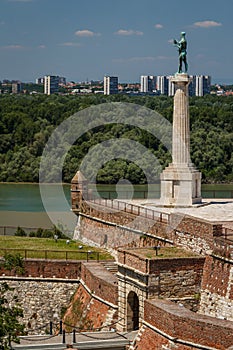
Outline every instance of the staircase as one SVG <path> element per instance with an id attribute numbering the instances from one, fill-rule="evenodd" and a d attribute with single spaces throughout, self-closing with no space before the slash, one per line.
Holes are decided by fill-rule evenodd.
<path id="1" fill-rule="evenodd" d="M 116 262 L 114 261 L 102 261 L 101 264 L 110 272 L 115 275 L 116 275 L 116 274 L 118 271 L 118 267 Z"/>

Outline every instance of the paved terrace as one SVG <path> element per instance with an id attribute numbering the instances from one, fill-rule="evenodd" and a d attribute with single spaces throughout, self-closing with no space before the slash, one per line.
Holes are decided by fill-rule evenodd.
<path id="1" fill-rule="evenodd" d="M 130 344 L 130 343 L 134 338 L 137 334 L 137 332 L 126 333 L 110 332 L 84 332 L 82 333 L 77 333 L 74 342 L 73 334 L 66 334 L 65 339 L 63 335 L 47 336 L 32 336 L 20 337 L 20 344 L 13 344 L 12 348 L 16 350 L 16 349 L 27 350 L 38 350 L 43 349 L 48 350 L 52 349 L 57 350 L 61 350 L 70 348 L 77 349 L 82 350 L 80 349 L 92 350 L 96 349 L 117 350 L 121 350 L 125 349 L 125 346 Z"/>
<path id="2" fill-rule="evenodd" d="M 216 223 L 222 223 L 226 227 L 233 228 L 233 199 L 205 199 L 202 206 L 198 205 L 192 207 L 186 208 L 163 208 L 159 207 L 159 200 L 144 200 L 146 201 L 134 200 L 135 204 L 142 205 L 142 206 L 169 214 L 174 213 L 180 213 L 209 221 Z"/>
<path id="3" fill-rule="evenodd" d="M 169 215 L 173 213 L 180 213 L 184 215 L 187 215 L 212 222 L 213 223 L 222 223 L 224 227 L 228 227 L 233 229 L 233 199 L 205 199 L 202 204 L 196 205 L 191 206 L 193 207 L 176 207 L 178 208 L 162 207 L 160 206 L 159 199 L 142 199 L 120 200 L 98 199 L 94 199 L 89 202 L 101 205 L 106 208 L 107 212 L 110 207 L 110 213 L 112 208 L 122 211 L 131 212 L 137 215 L 139 215 L 154 219 L 158 218 L 162 221 L 167 222 L 169 219 Z"/>

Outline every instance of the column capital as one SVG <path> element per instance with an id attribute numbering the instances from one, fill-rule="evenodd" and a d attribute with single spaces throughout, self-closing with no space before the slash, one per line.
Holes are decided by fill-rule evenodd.
<path id="1" fill-rule="evenodd" d="M 171 82 L 173 82 L 175 84 L 185 84 L 185 85 L 190 83 L 191 79 L 190 79 L 188 74 L 184 73 L 177 73 L 171 78 Z"/>

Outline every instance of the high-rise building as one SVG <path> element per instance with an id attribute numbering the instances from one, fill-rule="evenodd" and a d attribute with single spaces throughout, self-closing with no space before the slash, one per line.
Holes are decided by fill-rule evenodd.
<path id="1" fill-rule="evenodd" d="M 44 78 L 40 78 L 42 77 L 36 79 L 36 84 L 41 85 L 39 84 L 44 84 Z"/>
<path id="2" fill-rule="evenodd" d="M 22 83 L 20 82 L 15 82 L 13 83 L 12 84 L 12 92 L 13 94 L 17 94 L 21 92 L 22 90 Z"/>
<path id="3" fill-rule="evenodd" d="M 157 81 L 156 76 L 143 76 L 145 75 L 141 76 L 141 83 L 140 90 L 142 93 L 146 93 L 155 91 L 156 89 L 156 83 Z"/>
<path id="4" fill-rule="evenodd" d="M 59 76 L 51 76 L 49 75 L 44 77 L 44 93 L 48 95 L 58 92 L 59 82 Z"/>
<path id="5" fill-rule="evenodd" d="M 157 90 L 158 90 L 160 94 L 164 95 L 168 95 L 168 84 L 169 80 L 167 76 L 157 76 Z"/>
<path id="6" fill-rule="evenodd" d="M 118 77 L 114 76 L 105 76 L 104 79 L 104 94 L 106 95 L 117 94 L 118 92 Z"/>
<path id="7" fill-rule="evenodd" d="M 209 76 L 199 75 L 195 75 L 197 76 L 193 76 L 193 84 L 192 82 L 193 90 L 193 94 L 196 96 L 203 96 L 210 93 L 211 79 L 211 77 Z"/>

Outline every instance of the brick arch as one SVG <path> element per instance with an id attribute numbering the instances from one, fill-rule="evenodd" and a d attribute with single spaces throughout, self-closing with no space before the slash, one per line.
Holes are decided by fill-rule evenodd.
<path id="1" fill-rule="evenodd" d="M 136 292 L 135 292 L 131 290 L 128 294 L 127 299 L 127 331 L 133 331 L 139 329 L 139 298 Z"/>

